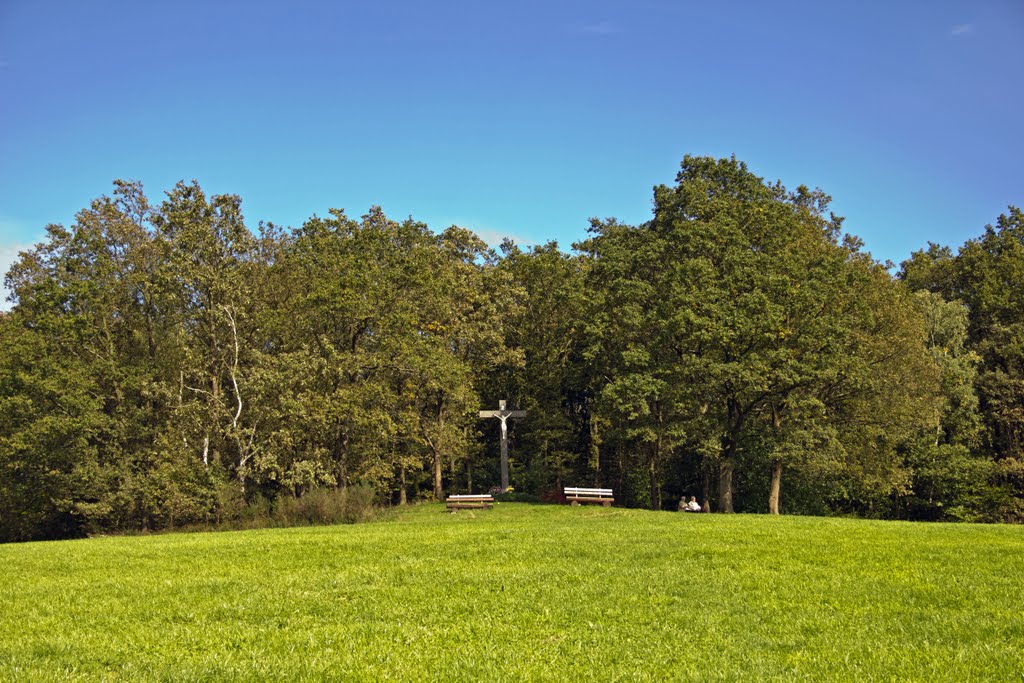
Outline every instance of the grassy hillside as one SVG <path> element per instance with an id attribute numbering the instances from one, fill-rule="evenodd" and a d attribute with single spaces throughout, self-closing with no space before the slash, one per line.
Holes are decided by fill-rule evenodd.
<path id="1" fill-rule="evenodd" d="M 500 504 L 495 510 L 446 514 L 440 505 L 419 506 L 389 521 L 367 525 L 136 537 L 0 546 L 0 679 L 31 680 L 105 679 L 208 680 L 737 680 L 1023 680 L 1024 663 L 1024 528 L 904 523 L 789 517 L 690 515 L 615 509 Z"/>

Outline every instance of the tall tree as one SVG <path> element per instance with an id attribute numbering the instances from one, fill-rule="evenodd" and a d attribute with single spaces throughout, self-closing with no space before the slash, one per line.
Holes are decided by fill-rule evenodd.
<path id="1" fill-rule="evenodd" d="M 902 264 L 900 276 L 911 288 L 939 293 L 949 301 L 960 301 L 966 306 L 968 319 L 967 348 L 980 359 L 976 384 L 980 410 L 984 425 L 980 445 L 994 460 L 996 473 L 986 490 L 992 497 L 985 506 L 997 517 L 1003 519 L 1024 519 L 1024 403 L 1024 306 L 1020 303 L 1024 295 L 1024 213 L 1012 205 L 993 225 L 987 225 L 982 235 L 964 244 L 955 257 L 949 248 L 931 244 L 927 250 L 916 252 Z M 975 460 L 974 466 L 983 466 L 981 461 Z"/>
<path id="2" fill-rule="evenodd" d="M 255 346 L 252 310 L 255 301 L 250 288 L 262 266 L 254 257 L 255 239 L 246 226 L 241 211 L 241 199 L 234 195 L 214 195 L 208 199 L 196 182 L 177 183 L 152 220 L 167 246 L 167 258 L 162 274 L 163 284 L 177 296 L 171 314 L 182 353 L 180 357 L 177 418 L 182 442 L 206 467 L 222 467 L 234 476 L 244 488 L 254 450 L 255 429 L 248 410 L 244 375 Z"/>
<path id="3" fill-rule="evenodd" d="M 643 437 L 658 452 L 666 437 L 704 442 L 717 440 L 719 508 L 730 513 L 734 508 L 733 478 L 748 421 L 766 409 L 782 410 L 791 394 L 812 385 L 827 368 L 826 356 L 833 352 L 832 338 L 838 331 L 827 314 L 846 255 L 835 243 L 839 228 L 838 219 L 824 217 L 828 197 L 802 188 L 790 194 L 780 184 L 768 185 L 735 159 L 717 159 L 685 157 L 675 187 L 656 187 L 654 220 L 637 230 L 611 224 L 595 225 L 596 238 L 583 245 L 600 260 L 593 273 L 615 291 L 615 299 L 600 306 L 623 317 L 624 325 L 647 338 L 640 344 L 616 332 L 610 336 L 625 343 L 611 364 L 616 367 L 649 366 L 650 371 L 618 375 L 605 389 L 620 400 L 647 396 L 647 407 L 625 414 L 629 421 L 646 414 L 656 424 L 665 424 L 665 415 L 674 415 L 675 426 L 665 430 L 649 427 Z M 627 243 L 613 249 L 616 234 L 626 236 Z"/>
<path id="4" fill-rule="evenodd" d="M 522 364 L 500 364 L 498 373 L 488 376 L 480 390 L 486 405 L 496 405 L 496 400 L 509 399 L 516 407 L 528 410 L 530 424 L 522 426 L 523 439 L 518 452 L 530 489 L 545 493 L 562 486 L 562 478 L 576 475 L 597 483 L 599 462 L 588 459 L 577 465 L 576 451 L 587 449 L 590 430 L 590 398 L 586 366 L 581 359 L 582 321 L 587 294 L 581 258 L 561 251 L 555 241 L 523 250 L 507 240 L 502 246 L 501 269 L 508 272 L 517 289 L 515 296 L 522 304 L 506 322 L 506 347 L 522 351 Z"/>
<path id="5" fill-rule="evenodd" d="M 689 435 L 691 423 L 699 411 L 692 406 L 695 386 L 692 382 L 694 359 L 681 349 L 674 334 L 689 305 L 682 302 L 691 283 L 679 276 L 679 262 L 671 252 L 674 242 L 649 224 L 637 228 L 612 221 L 594 221 L 591 227 L 591 238 L 577 246 L 587 256 L 588 304 L 584 324 L 586 342 L 583 356 L 595 365 L 597 400 L 594 409 L 598 420 L 605 420 L 610 427 L 605 436 L 631 443 L 633 456 L 620 475 L 635 500 L 654 508 L 661 508 L 661 491 L 666 460 L 676 446 Z"/>
<path id="6" fill-rule="evenodd" d="M 979 356 L 968 349 L 968 310 L 961 302 L 946 302 L 941 295 L 925 290 L 915 292 L 914 303 L 925 319 L 928 349 L 935 364 L 941 374 L 941 402 L 936 404 L 929 429 L 923 431 L 921 439 L 909 456 L 913 470 L 913 493 L 908 499 L 910 516 L 936 519 L 945 518 L 966 520 L 984 518 L 990 506 L 990 481 L 995 475 L 994 464 L 989 455 L 980 448 L 982 429 L 976 386 Z"/>

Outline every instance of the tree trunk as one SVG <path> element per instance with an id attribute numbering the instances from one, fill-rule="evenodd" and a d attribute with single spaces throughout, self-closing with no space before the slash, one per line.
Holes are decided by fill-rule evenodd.
<path id="1" fill-rule="evenodd" d="M 349 452 L 349 439 L 348 432 L 344 431 L 341 436 L 340 451 L 338 486 L 344 489 L 348 484 L 348 470 L 347 468 Z"/>
<path id="2" fill-rule="evenodd" d="M 783 466 L 781 460 L 772 460 L 769 502 L 769 514 L 780 515 L 780 499 L 781 479 Z"/>
<path id="3" fill-rule="evenodd" d="M 735 466 L 731 455 L 726 455 L 721 461 L 719 467 L 719 511 L 725 513 L 734 513 L 733 500 L 733 475 Z"/>
<path id="4" fill-rule="evenodd" d="M 465 459 L 466 481 L 466 493 L 472 495 L 473 491 L 472 454 L 467 451 Z M 464 428 L 464 437 L 467 444 L 471 442 L 471 434 L 468 426 Z M 455 473 L 453 470 L 452 480 L 453 484 L 455 480 Z"/>
<path id="5" fill-rule="evenodd" d="M 442 473 L 442 463 L 439 451 L 434 450 L 433 465 L 434 480 L 433 493 L 435 500 L 443 500 Z"/>
<path id="6" fill-rule="evenodd" d="M 624 451 L 621 442 L 616 445 L 616 461 L 618 472 L 616 487 L 618 489 L 625 492 L 626 488 L 625 481 L 625 474 Z"/>
<path id="7" fill-rule="evenodd" d="M 591 415 L 589 422 L 589 466 L 593 474 L 593 485 L 598 488 L 600 484 L 600 451 L 598 425 L 596 416 Z"/>
<path id="8" fill-rule="evenodd" d="M 735 459 L 738 441 L 744 419 L 744 414 L 736 400 L 730 398 L 727 403 L 729 426 L 728 432 L 723 440 L 722 456 L 719 467 L 719 511 L 725 513 L 733 513 L 733 477 L 736 459 Z"/>
<path id="9" fill-rule="evenodd" d="M 434 494 L 435 500 L 441 501 L 444 496 L 442 484 L 442 467 L 441 444 L 444 443 L 443 436 L 444 417 L 443 408 L 443 398 L 439 397 L 437 408 L 438 442 L 437 447 L 433 448 Z"/>
<path id="10" fill-rule="evenodd" d="M 449 462 L 449 473 L 450 489 L 452 493 L 457 493 L 457 467 L 456 458 L 452 457 Z"/>
<path id="11" fill-rule="evenodd" d="M 407 504 L 407 488 L 406 473 L 406 466 L 403 461 L 400 467 L 400 482 L 399 505 L 404 506 Z"/>
<path id="12" fill-rule="evenodd" d="M 650 508 L 657 511 L 660 507 L 659 495 L 659 490 L 656 473 L 656 462 L 652 459 L 649 468 L 650 501 Z"/>
<path id="13" fill-rule="evenodd" d="M 705 513 L 709 513 L 711 510 L 710 500 L 711 494 L 711 473 L 705 462 L 703 467 L 702 486 L 702 508 Z"/>
<path id="14" fill-rule="evenodd" d="M 650 465 L 651 510 L 661 510 L 661 491 L 660 482 L 658 479 L 658 469 L 663 446 L 662 436 L 660 432 L 653 446 L 652 459 Z M 659 413 L 659 423 L 661 422 Z"/>

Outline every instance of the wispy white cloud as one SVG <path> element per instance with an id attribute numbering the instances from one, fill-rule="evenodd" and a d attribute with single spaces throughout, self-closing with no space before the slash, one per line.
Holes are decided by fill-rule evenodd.
<path id="1" fill-rule="evenodd" d="M 502 242 L 506 238 L 510 239 L 519 246 L 531 246 L 535 244 L 533 240 L 505 231 L 483 227 L 475 227 L 468 224 L 467 228 L 472 231 L 485 242 L 492 247 L 498 247 Z"/>
<path id="2" fill-rule="evenodd" d="M 951 30 L 951 35 L 956 36 L 962 36 L 973 32 L 973 24 L 961 24 L 954 26 Z"/>
<path id="3" fill-rule="evenodd" d="M 593 36 L 608 36 L 618 32 L 618 28 L 612 22 L 606 21 L 600 21 L 600 22 L 584 24 L 571 27 L 574 32 Z"/>
<path id="4" fill-rule="evenodd" d="M 41 241 L 44 235 L 32 235 L 33 231 L 28 229 L 25 222 L 9 215 L 0 215 L 0 311 L 7 311 L 11 307 L 7 299 L 9 293 L 3 282 L 9 269 L 18 258 L 19 252 L 31 249 L 34 242 Z"/>
<path id="5" fill-rule="evenodd" d="M 10 310 L 11 304 L 6 300 L 10 292 L 3 285 L 2 279 L 6 277 L 7 272 L 17 259 L 19 252 L 29 249 L 29 245 L 9 244 L 5 245 L 0 245 L 0 311 L 5 311 Z"/>

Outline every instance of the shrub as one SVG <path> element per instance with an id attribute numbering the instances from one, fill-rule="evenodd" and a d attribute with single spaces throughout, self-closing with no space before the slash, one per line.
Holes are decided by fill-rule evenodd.
<path id="1" fill-rule="evenodd" d="M 535 503 L 541 502 L 538 496 L 526 493 L 516 492 L 510 488 L 507 492 L 494 494 L 493 495 L 495 502 L 512 502 Z"/>
<path id="2" fill-rule="evenodd" d="M 563 504 L 567 502 L 566 501 L 563 491 L 557 488 L 555 489 L 548 489 L 542 492 L 539 497 L 539 501 L 542 503 Z"/>
<path id="3" fill-rule="evenodd" d="M 215 492 L 215 506 L 216 514 L 215 521 L 218 525 L 231 524 L 242 517 L 247 507 L 242 486 L 234 480 L 217 482 Z"/>
<path id="4" fill-rule="evenodd" d="M 271 525 L 272 520 L 272 516 L 271 512 L 272 508 L 271 502 L 268 498 L 258 492 L 249 501 L 241 511 L 239 515 L 229 524 L 229 528 L 248 529 L 263 528 Z"/>
<path id="5" fill-rule="evenodd" d="M 375 493 L 370 486 L 356 485 L 339 489 L 329 488 L 314 488 L 301 497 L 281 496 L 275 501 L 273 516 L 275 523 L 287 526 L 307 524 L 334 524 L 343 523 L 350 524 L 367 521 L 375 517 L 376 509 L 374 505 Z"/>

